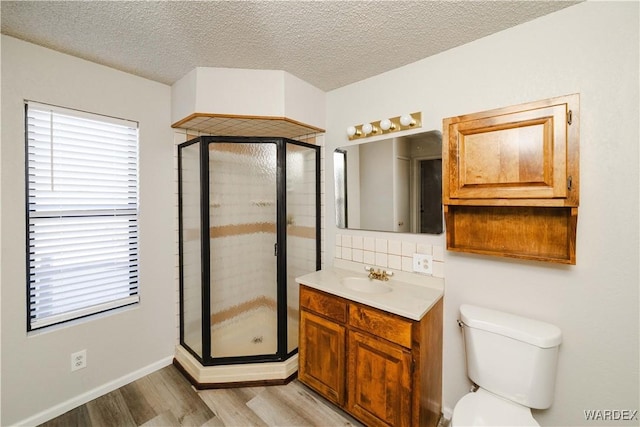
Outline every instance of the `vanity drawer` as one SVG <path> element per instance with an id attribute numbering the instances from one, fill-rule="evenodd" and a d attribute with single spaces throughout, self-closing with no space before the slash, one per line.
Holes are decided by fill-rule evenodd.
<path id="1" fill-rule="evenodd" d="M 349 306 L 349 323 L 350 325 L 379 337 L 400 345 L 404 347 L 411 348 L 412 340 L 412 326 L 413 322 L 395 315 L 364 306 L 351 303 Z"/>
<path id="2" fill-rule="evenodd" d="M 338 297 L 327 294 L 302 285 L 300 288 L 300 305 L 301 307 L 342 323 L 346 323 L 347 313 L 347 302 Z"/>

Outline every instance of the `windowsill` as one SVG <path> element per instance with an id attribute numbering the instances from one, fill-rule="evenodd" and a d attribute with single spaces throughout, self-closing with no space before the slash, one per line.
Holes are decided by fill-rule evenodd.
<path id="1" fill-rule="evenodd" d="M 76 326 L 97 320 L 113 316 L 129 311 L 136 310 L 140 304 L 139 302 L 125 306 L 116 308 L 84 317 L 45 327 L 27 332 L 27 338 L 34 337 L 58 331 Z"/>

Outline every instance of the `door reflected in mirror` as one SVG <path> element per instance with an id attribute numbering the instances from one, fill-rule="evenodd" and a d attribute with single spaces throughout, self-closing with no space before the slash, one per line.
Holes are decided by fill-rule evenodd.
<path id="1" fill-rule="evenodd" d="M 439 131 L 429 132 L 341 147 L 334 151 L 334 168 L 336 223 L 339 228 L 394 232 L 439 234 L 443 232 L 442 197 L 442 137 Z"/>

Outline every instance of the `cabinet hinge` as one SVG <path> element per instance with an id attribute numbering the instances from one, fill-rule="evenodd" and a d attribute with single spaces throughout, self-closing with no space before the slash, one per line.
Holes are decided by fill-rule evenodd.
<path id="1" fill-rule="evenodd" d="M 568 125 L 571 125 L 572 123 L 572 110 L 568 110 L 567 117 L 567 121 Z"/>
<path id="2" fill-rule="evenodd" d="M 572 176 L 569 176 L 567 179 L 567 188 L 570 192 L 572 189 Z"/>
<path id="3" fill-rule="evenodd" d="M 274 245 L 274 256 L 278 256 L 278 245 L 276 242 Z"/>

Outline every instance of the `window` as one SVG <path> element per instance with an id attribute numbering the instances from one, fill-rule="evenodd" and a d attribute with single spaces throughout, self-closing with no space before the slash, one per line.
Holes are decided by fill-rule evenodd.
<path id="1" fill-rule="evenodd" d="M 138 212 L 137 179 L 138 124 L 134 122 L 41 104 L 29 101 L 26 105 L 26 157 L 28 330 L 36 329 L 138 302 L 138 253 L 137 220 Z"/>

